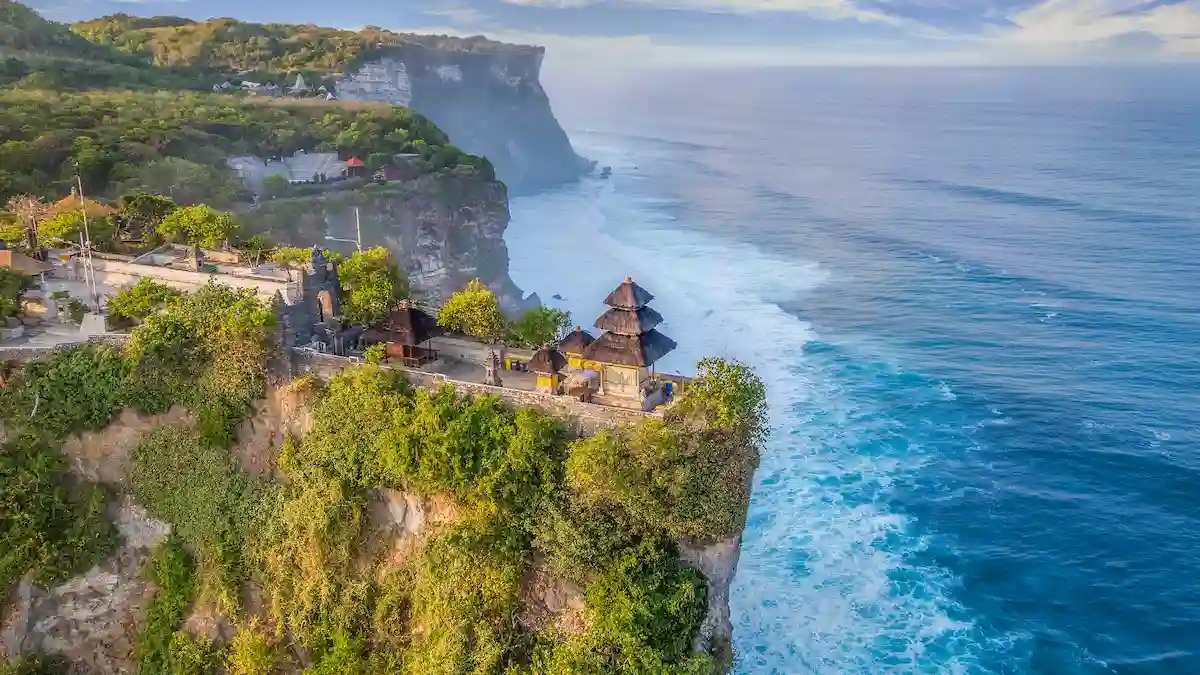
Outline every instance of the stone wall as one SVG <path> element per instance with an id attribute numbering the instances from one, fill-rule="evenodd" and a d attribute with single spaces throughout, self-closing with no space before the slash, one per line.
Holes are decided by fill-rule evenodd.
<path id="1" fill-rule="evenodd" d="M 288 282 L 264 277 L 233 275 L 175 269 L 108 259 L 97 258 L 92 259 L 97 285 L 117 289 L 135 283 L 142 278 L 148 278 L 186 292 L 191 292 L 202 288 L 211 280 L 236 288 L 253 288 L 261 299 L 270 300 L 277 291 L 289 300 L 295 291 Z M 74 272 L 81 280 L 83 276 L 81 267 Z"/>
<path id="2" fill-rule="evenodd" d="M 0 345 L 0 360 L 17 362 L 21 363 L 44 358 L 57 351 L 70 348 L 80 344 L 108 345 L 116 347 L 123 347 L 129 341 L 129 335 L 122 333 L 107 333 L 100 335 L 95 335 L 84 340 L 60 343 L 52 346 L 31 347 L 25 346 L 15 346 L 11 347 Z"/>
<path id="3" fill-rule="evenodd" d="M 569 424 L 578 435 L 591 435 L 602 429 L 613 429 L 655 416 L 661 416 L 661 412 L 648 413 L 635 410 L 584 403 L 572 398 L 450 379 L 443 375 L 389 365 L 383 366 L 399 371 L 414 385 L 435 390 L 449 383 L 460 393 L 496 396 L 512 407 L 527 407 L 560 418 Z M 361 363 L 361 359 L 334 356 L 297 348 L 292 350 L 294 373 L 309 373 L 322 379 L 327 379 L 344 370 Z"/>
<path id="4" fill-rule="evenodd" d="M 485 367 L 490 363 L 490 354 L 493 349 L 500 358 L 502 362 L 509 357 L 527 362 L 532 358 L 534 351 L 502 345 L 491 346 L 478 341 L 456 337 L 443 336 L 429 339 L 429 347 L 436 350 L 443 356 L 458 361 L 476 364 Z"/>

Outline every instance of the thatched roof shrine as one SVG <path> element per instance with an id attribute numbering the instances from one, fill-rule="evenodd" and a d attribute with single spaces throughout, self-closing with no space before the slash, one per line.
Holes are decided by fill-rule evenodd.
<path id="1" fill-rule="evenodd" d="M 610 307 L 632 310 L 640 309 L 653 300 L 654 296 L 627 276 L 622 284 L 613 291 L 605 298 L 604 303 Z"/>
<path id="2" fill-rule="evenodd" d="M 582 354 L 588 346 L 594 342 L 595 338 L 589 333 L 577 326 L 573 331 L 557 343 L 557 348 L 561 353 L 574 354 Z"/>
<path id="3" fill-rule="evenodd" d="M 533 354 L 527 366 L 529 371 L 544 375 L 553 375 L 558 373 L 562 370 L 567 367 L 568 363 L 566 359 L 558 350 L 548 346 L 542 348 Z"/>
<path id="4" fill-rule="evenodd" d="M 369 338 L 410 346 L 417 346 L 434 337 L 444 334 L 433 316 L 418 308 L 414 307 L 407 300 L 402 302 L 380 323 L 368 330 Z"/>

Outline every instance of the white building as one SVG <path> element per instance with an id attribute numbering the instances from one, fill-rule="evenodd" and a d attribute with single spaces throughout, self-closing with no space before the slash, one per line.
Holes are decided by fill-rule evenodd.
<path id="1" fill-rule="evenodd" d="M 257 192 L 261 189 L 263 180 L 269 176 L 281 176 L 292 184 L 316 183 L 344 179 L 347 173 L 346 163 L 338 158 L 337 153 L 308 153 L 300 149 L 292 156 L 276 161 L 266 160 L 253 156 L 238 156 L 226 160 L 227 165 L 239 175 L 248 188 Z"/>

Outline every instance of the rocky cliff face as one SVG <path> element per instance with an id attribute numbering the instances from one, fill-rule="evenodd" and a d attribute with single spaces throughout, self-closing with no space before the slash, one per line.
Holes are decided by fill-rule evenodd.
<path id="1" fill-rule="evenodd" d="M 470 153 L 488 157 L 514 194 L 525 194 L 571 182 L 592 168 L 592 163 L 577 155 L 552 112 L 548 98 L 539 80 L 544 48 L 505 45 L 480 39 L 454 40 L 408 36 L 404 43 L 381 48 L 333 83 L 338 98 L 379 101 L 411 107 L 430 118 L 449 135 L 455 145 Z"/>
<path id="2" fill-rule="evenodd" d="M 265 233 L 273 240 L 296 246 L 320 245 L 345 252 L 354 251 L 354 243 L 328 241 L 326 236 L 355 240 L 357 207 L 364 248 L 386 245 L 405 270 L 422 300 L 437 304 L 477 276 L 496 293 L 506 311 L 516 311 L 538 303 L 536 297 L 526 298 L 508 275 L 508 250 L 502 237 L 510 219 L 504 184 L 482 181 L 475 175 L 428 175 L 412 181 L 381 186 L 372 184 L 359 189 L 330 192 L 309 197 L 268 201 L 242 214 L 242 221 L 252 230 Z"/>

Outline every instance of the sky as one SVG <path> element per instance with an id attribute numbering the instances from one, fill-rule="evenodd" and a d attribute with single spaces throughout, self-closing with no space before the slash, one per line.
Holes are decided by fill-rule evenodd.
<path id="1" fill-rule="evenodd" d="M 181 15 L 193 18 L 230 17 L 253 21 L 317 24 L 351 29 L 372 25 L 398 30 L 462 35 L 483 34 L 500 40 L 546 46 L 550 59 L 564 67 L 603 62 L 617 68 L 672 66 L 839 65 L 946 65 L 1200 62 L 1200 0 L 342 0 L 25 0 L 51 19 L 71 20 L 118 12 L 140 15 Z"/>

